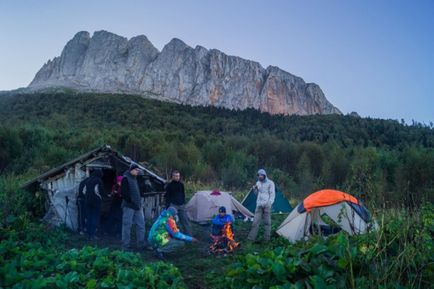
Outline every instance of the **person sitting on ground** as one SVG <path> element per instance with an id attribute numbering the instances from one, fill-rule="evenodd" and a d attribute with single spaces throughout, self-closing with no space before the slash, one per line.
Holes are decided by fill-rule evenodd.
<path id="1" fill-rule="evenodd" d="M 232 215 L 226 213 L 226 208 L 222 205 L 219 209 L 218 213 L 214 218 L 212 221 L 212 235 L 217 236 L 222 235 L 222 231 L 224 227 L 224 225 L 228 223 L 232 225 L 234 221 Z"/>
<path id="2" fill-rule="evenodd" d="M 234 220 L 232 216 L 226 213 L 226 208 L 223 206 L 219 208 L 219 214 L 214 217 L 212 224 L 211 243 L 209 247 L 209 253 L 211 254 L 218 255 L 222 254 L 224 255 L 231 252 L 239 246 L 239 243 L 235 241 L 234 236 L 233 229 L 232 225 Z"/>
<path id="3" fill-rule="evenodd" d="M 148 242 L 154 249 L 155 254 L 158 259 L 164 260 L 164 254 L 169 254 L 174 252 L 178 249 L 184 246 L 184 242 L 196 242 L 196 239 L 179 231 L 174 217 L 178 214 L 176 207 L 170 207 L 167 209 L 162 211 L 162 212 L 158 218 L 154 223 L 151 228 L 148 238 Z"/>

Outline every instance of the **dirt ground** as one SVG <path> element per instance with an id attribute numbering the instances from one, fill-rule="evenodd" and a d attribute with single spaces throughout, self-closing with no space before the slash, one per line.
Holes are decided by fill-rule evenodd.
<path id="1" fill-rule="evenodd" d="M 246 241 L 247 235 L 250 229 L 252 223 L 237 219 L 234 225 L 235 240 L 240 243 L 240 247 L 232 254 L 224 256 L 216 256 L 208 254 L 208 248 L 210 244 L 210 225 L 201 225 L 192 223 L 193 235 L 200 241 L 196 243 L 188 243 L 181 249 L 174 254 L 166 256 L 165 262 L 169 262 L 178 267 L 188 287 L 194 289 L 215 288 L 219 287 L 217 276 L 222 276 L 230 265 L 236 261 L 238 255 L 248 253 L 254 254 L 267 249 L 267 243 L 261 241 L 262 229 L 260 230 L 257 243 L 253 243 Z M 66 245 L 71 248 L 80 248 L 84 246 L 89 245 L 117 250 L 121 250 L 121 243 L 120 238 L 101 236 L 95 241 L 90 241 L 84 236 L 76 234 L 72 234 Z M 142 256 L 143 262 L 155 262 L 159 261 L 151 250 L 135 251 Z M 274 215 L 272 219 L 272 225 L 273 229 L 277 227 L 287 215 Z M 147 234 L 151 225 L 147 222 Z M 271 237 L 276 239 L 276 236 Z"/>

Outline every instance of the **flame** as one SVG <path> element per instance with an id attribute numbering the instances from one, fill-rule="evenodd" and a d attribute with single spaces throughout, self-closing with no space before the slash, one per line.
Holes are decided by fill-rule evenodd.
<path id="1" fill-rule="evenodd" d="M 225 224 L 223 230 L 227 239 L 228 239 L 228 246 L 232 252 L 235 248 L 239 246 L 239 243 L 235 241 L 234 236 L 234 232 L 233 234 L 232 228 L 230 224 Z"/>
<path id="2" fill-rule="evenodd" d="M 212 239 L 214 240 L 210 247 L 210 252 L 216 254 L 224 254 L 229 253 L 236 249 L 239 245 L 240 243 L 235 241 L 234 236 L 234 234 L 230 223 L 226 223 L 228 224 L 225 224 L 222 230 L 222 235 L 220 236 L 215 236 L 211 235 Z"/>

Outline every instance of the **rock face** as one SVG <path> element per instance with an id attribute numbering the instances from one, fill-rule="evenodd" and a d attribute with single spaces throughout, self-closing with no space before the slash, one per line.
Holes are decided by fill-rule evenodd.
<path id="1" fill-rule="evenodd" d="M 60 56 L 48 61 L 39 71 L 28 87 L 32 90 L 37 90 L 56 87 L 68 87 L 83 91 L 141 94 L 151 93 L 158 99 L 191 105 L 215 106 L 242 110 L 248 108 L 252 108 L 273 114 L 296 114 L 301 115 L 342 113 L 328 101 L 318 85 L 311 83 L 305 83 L 303 79 L 273 66 L 264 69 L 259 63 L 233 56 L 229 56 L 215 49 L 208 50 L 200 46 L 193 48 L 176 38 L 172 40 L 159 52 L 144 35 L 129 39 L 104 31 L 97 31 L 92 36 L 87 32 L 79 32 L 67 43 Z"/>

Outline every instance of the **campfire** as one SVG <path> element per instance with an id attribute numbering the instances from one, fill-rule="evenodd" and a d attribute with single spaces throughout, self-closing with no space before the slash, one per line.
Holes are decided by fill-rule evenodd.
<path id="1" fill-rule="evenodd" d="M 231 224 L 227 223 L 229 224 L 225 224 L 222 230 L 222 234 L 218 236 L 212 235 L 210 236 L 213 240 L 213 242 L 210 246 L 209 251 L 211 254 L 218 255 L 227 254 L 232 252 L 238 247 L 240 243 L 235 241 L 234 236 L 233 230 L 232 229 Z"/>

